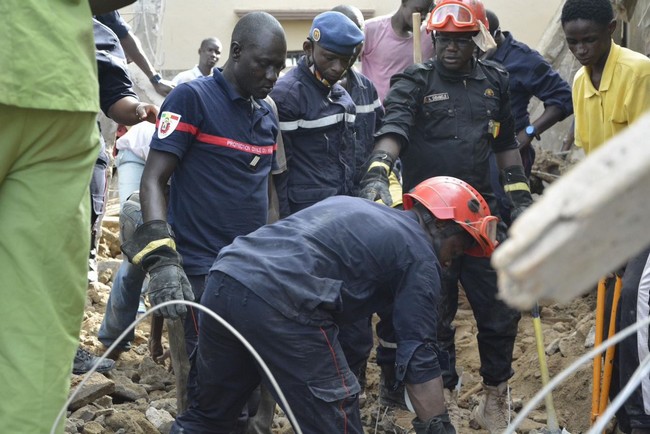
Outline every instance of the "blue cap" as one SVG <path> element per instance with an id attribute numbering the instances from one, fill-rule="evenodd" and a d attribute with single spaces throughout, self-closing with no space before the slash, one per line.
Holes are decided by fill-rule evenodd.
<path id="1" fill-rule="evenodd" d="M 309 34 L 309 38 L 317 43 L 323 48 L 329 51 L 342 55 L 350 55 L 354 54 L 355 49 L 364 39 L 364 35 L 354 22 L 342 13 L 333 11 L 329 11 L 320 14 L 314 18 Z"/>

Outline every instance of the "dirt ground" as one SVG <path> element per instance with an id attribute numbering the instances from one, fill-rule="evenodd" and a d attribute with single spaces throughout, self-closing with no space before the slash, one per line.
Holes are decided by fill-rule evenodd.
<path id="1" fill-rule="evenodd" d="M 148 320 L 137 326 L 134 349 L 121 355 L 113 372 L 101 376 L 116 384 L 107 395 L 101 395 L 77 405 L 74 412 L 69 412 L 66 433 L 169 433 L 170 418 L 175 416 L 175 393 L 173 375 L 151 361 L 147 350 Z M 541 319 L 548 366 L 552 378 L 588 350 L 592 342 L 595 306 L 595 294 L 589 293 L 565 305 L 549 304 L 542 306 Z M 110 290 L 111 280 L 120 262 L 116 203 L 111 202 L 103 226 L 103 235 L 99 251 L 100 259 L 99 282 L 89 285 L 88 298 L 81 339 L 82 345 L 98 355 L 104 349 L 96 338 Z M 460 308 L 456 319 L 458 366 L 463 371 L 459 402 L 462 415 L 461 425 L 457 429 L 459 433 L 485 433 L 472 428 L 470 419 L 471 409 L 477 404 L 480 391 L 479 360 L 476 337 L 477 331 L 470 308 L 465 298 L 461 296 Z M 532 319 L 528 312 L 523 312 L 514 353 L 514 375 L 510 382 L 514 408 L 517 412 L 541 387 L 541 378 Z M 560 424 L 573 434 L 583 433 L 588 430 L 591 404 L 591 361 L 576 371 L 554 391 L 553 396 Z M 366 433 L 408 433 L 413 415 L 407 412 L 388 412 L 378 406 L 379 371 L 372 355 L 367 374 L 367 399 L 361 410 Z M 568 165 L 559 157 L 542 152 L 534 171 L 533 185 L 537 192 L 567 169 Z M 547 414 L 543 402 L 518 429 L 518 433 L 533 433 L 545 427 Z M 293 433 L 282 413 L 277 409 L 273 427 L 273 433 Z M 162 422 L 153 413 L 164 416 Z M 75 376 L 73 386 L 81 380 Z"/>

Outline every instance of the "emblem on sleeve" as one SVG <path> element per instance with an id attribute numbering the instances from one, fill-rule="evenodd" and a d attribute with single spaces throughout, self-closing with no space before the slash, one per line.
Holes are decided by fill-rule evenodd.
<path id="1" fill-rule="evenodd" d="M 181 118 L 181 115 L 171 112 L 166 111 L 161 113 L 160 118 L 158 129 L 158 138 L 163 139 L 169 136 L 177 127 Z"/>

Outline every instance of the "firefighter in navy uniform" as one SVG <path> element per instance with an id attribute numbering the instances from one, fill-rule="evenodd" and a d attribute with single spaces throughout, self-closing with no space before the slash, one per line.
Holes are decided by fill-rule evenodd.
<path id="1" fill-rule="evenodd" d="M 445 410 L 441 368 L 445 363 L 436 343 L 436 313 L 440 287 L 441 269 L 468 249 L 475 249 L 488 257 L 496 245 L 496 219 L 479 193 L 463 181 L 448 177 L 437 177 L 424 181 L 404 197 L 404 210 L 396 210 L 380 204 L 348 196 L 331 197 L 245 236 L 237 237 L 231 245 L 223 248 L 212 267 L 201 303 L 223 317 L 246 338 L 268 365 L 288 401 L 303 433 L 363 433 L 358 404 L 359 385 L 342 352 L 338 337 L 339 326 L 364 318 L 379 310 L 392 316 L 397 340 L 397 371 L 404 382 L 417 416 L 412 423 L 417 434 L 456 434 Z M 240 410 L 253 389 L 262 381 L 275 393 L 252 355 L 229 331 L 216 321 L 202 313 L 200 317 L 199 341 L 188 383 L 188 409 L 176 419 L 171 433 L 227 434 L 232 430 Z"/>
<path id="2" fill-rule="evenodd" d="M 392 78 L 390 91 L 384 103 L 386 112 L 383 125 L 376 135 L 376 144 L 361 186 L 361 196 L 373 200 L 380 197 L 390 200 L 388 192 L 388 175 L 397 156 L 403 163 L 404 191 L 408 191 L 423 180 L 433 176 L 451 176 L 459 178 L 473 185 L 487 201 L 493 213 L 498 210 L 490 182 L 489 153 L 494 151 L 502 176 L 505 190 L 513 203 L 513 220 L 532 202 L 529 187 L 515 139 L 514 123 L 509 100 L 508 75 L 499 64 L 475 59 L 477 45 L 483 51 L 492 48 L 494 42 L 488 31 L 488 25 L 483 4 L 477 0 L 441 0 L 428 18 L 427 28 L 432 34 L 437 59 L 412 66 Z M 450 353 L 450 370 L 443 373 L 447 397 L 453 419 L 454 396 L 453 391 L 459 380 L 455 367 L 454 330 L 452 323 L 458 307 L 458 281 L 462 284 L 473 310 L 478 328 L 478 342 L 485 395 L 474 413 L 476 421 L 491 432 L 500 432 L 508 425 L 509 415 L 507 380 L 514 374 L 511 366 L 513 349 L 520 314 L 497 299 L 497 279 L 488 259 L 467 254 L 453 262 L 443 275 L 443 298 L 440 303 L 438 336 L 441 347 Z M 378 353 L 378 363 L 386 363 L 383 374 L 391 376 L 391 350 L 380 346 Z M 505 225 L 500 225 L 500 236 L 505 237 Z"/>

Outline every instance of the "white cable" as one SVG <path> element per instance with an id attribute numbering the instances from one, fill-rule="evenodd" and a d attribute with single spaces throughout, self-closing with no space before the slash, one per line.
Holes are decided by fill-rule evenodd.
<path id="1" fill-rule="evenodd" d="M 529 413 L 543 400 L 547 393 L 550 393 L 553 389 L 576 371 L 579 366 L 594 358 L 597 355 L 626 338 L 639 329 L 650 325 L 650 316 L 642 321 L 630 325 L 588 352 L 576 360 L 570 365 L 562 371 L 545 386 L 528 402 L 503 434 L 514 434 L 515 430 L 524 420 Z"/>
<path id="2" fill-rule="evenodd" d="M 50 430 L 50 434 L 55 434 L 56 428 L 71 403 L 86 382 L 95 371 L 97 367 L 120 343 L 132 329 L 149 315 L 163 307 L 181 304 L 193 307 L 200 310 L 209 315 L 222 325 L 236 337 L 253 356 L 261 367 L 275 390 L 286 414 L 297 434 L 302 434 L 300 427 L 282 391 L 270 370 L 262 358 L 248 341 L 233 327 L 228 322 L 211 310 L 195 302 L 183 300 L 175 300 L 161 303 L 151 308 L 129 325 L 101 356 L 97 360 L 90 371 L 86 373 L 83 379 L 70 396 L 61 409 Z"/>
<path id="3" fill-rule="evenodd" d="M 624 388 L 619 393 L 613 402 L 608 405 L 606 410 L 597 420 L 597 421 L 587 433 L 588 434 L 598 434 L 602 433 L 609 420 L 614 416 L 616 411 L 621 407 L 638 386 L 643 379 L 650 373 L 650 354 L 644 358 Z"/>

